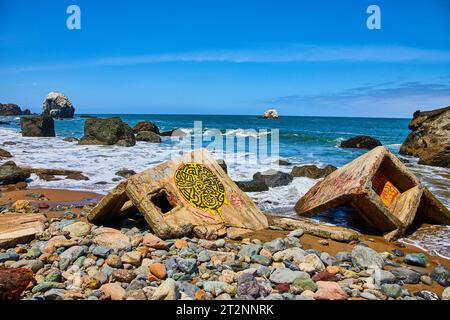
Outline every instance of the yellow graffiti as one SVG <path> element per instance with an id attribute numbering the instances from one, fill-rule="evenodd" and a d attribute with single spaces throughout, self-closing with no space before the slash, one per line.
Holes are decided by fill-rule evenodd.
<path id="1" fill-rule="evenodd" d="M 223 220 L 221 214 L 221 210 L 225 202 L 225 190 L 223 184 L 216 175 L 209 168 L 204 165 L 196 163 L 188 163 L 180 166 L 177 170 L 174 177 L 175 183 L 179 191 L 182 195 L 190 204 L 196 208 L 216 214 Z"/>

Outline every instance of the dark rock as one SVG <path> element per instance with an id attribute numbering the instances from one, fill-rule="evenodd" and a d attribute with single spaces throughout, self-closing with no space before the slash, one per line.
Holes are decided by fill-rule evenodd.
<path id="1" fill-rule="evenodd" d="M 50 116 L 54 118 L 73 118 L 75 111 L 75 109 L 72 104 L 69 100 L 67 96 L 62 93 L 58 92 L 50 92 L 47 96 L 44 102 L 43 107 L 43 115 Z"/>
<path id="2" fill-rule="evenodd" d="M 237 295 L 238 297 L 243 296 L 249 296 L 253 298 L 258 298 L 261 294 L 261 288 L 253 275 L 249 274 L 244 274 L 240 276 L 239 277 L 237 283 Z"/>
<path id="3" fill-rule="evenodd" d="M 336 257 L 337 261 L 342 262 L 351 262 L 352 260 L 351 253 L 345 251 L 341 251 L 336 254 Z"/>
<path id="4" fill-rule="evenodd" d="M 90 179 L 82 174 L 83 173 L 77 172 L 73 172 L 75 173 L 71 173 L 67 175 L 66 174 L 66 179 L 77 180 L 81 180 L 86 181 Z"/>
<path id="5" fill-rule="evenodd" d="M 331 165 L 327 165 L 326 167 L 322 168 L 320 168 L 314 165 L 306 165 L 302 166 L 295 166 L 292 170 L 291 175 L 294 177 L 306 177 L 314 179 L 317 179 L 322 178 L 328 175 L 337 169 L 337 168 Z"/>
<path id="6" fill-rule="evenodd" d="M 395 275 L 396 279 L 402 281 L 403 283 L 410 284 L 415 284 L 419 283 L 421 274 L 413 270 L 406 268 L 401 267 L 399 268 L 395 268 L 391 270 L 389 270 L 391 273 Z"/>
<path id="7" fill-rule="evenodd" d="M 285 160 L 280 159 L 275 163 L 281 166 L 288 166 L 292 164 L 290 162 Z"/>
<path id="8" fill-rule="evenodd" d="M 382 145 L 380 141 L 376 139 L 369 136 L 361 135 L 360 135 L 341 142 L 340 147 L 343 148 L 353 148 L 366 149 L 370 150 L 374 148 Z"/>
<path id="9" fill-rule="evenodd" d="M 421 290 L 419 291 L 414 293 L 415 296 L 427 300 L 440 300 L 438 295 L 437 294 L 430 291 L 425 290 Z"/>
<path id="10" fill-rule="evenodd" d="M 120 170 L 115 173 L 116 175 L 127 179 L 128 178 L 136 174 L 136 172 L 132 170 L 127 169 L 124 169 Z"/>
<path id="11" fill-rule="evenodd" d="M 422 253 L 409 253 L 411 254 L 407 254 L 404 259 L 404 263 L 415 266 L 424 267 L 428 266 L 427 265 L 427 260 L 426 256 Z"/>
<path id="12" fill-rule="evenodd" d="M 263 182 L 269 187 L 276 187 L 283 186 L 287 185 L 292 182 L 293 178 L 290 174 L 279 171 L 272 170 L 268 170 L 268 171 L 262 173 L 258 172 L 253 175 L 253 180 L 259 182 Z"/>
<path id="13" fill-rule="evenodd" d="M 160 132 L 159 128 L 153 123 L 149 121 L 142 121 L 138 123 L 133 127 L 133 132 L 136 133 L 144 131 L 152 132 L 156 134 L 159 134 Z"/>
<path id="14" fill-rule="evenodd" d="M 84 135 L 78 143 L 82 145 L 116 145 L 129 147 L 130 146 L 134 146 L 136 142 L 133 131 L 129 125 L 125 123 L 118 117 L 105 119 L 95 118 L 90 118 L 86 120 L 84 130 Z"/>
<path id="15" fill-rule="evenodd" d="M 9 158 L 13 157 L 11 153 L 6 150 L 0 148 L 0 159 L 3 158 Z"/>
<path id="16" fill-rule="evenodd" d="M 67 137 L 63 139 L 63 141 L 70 142 L 78 142 L 79 140 L 78 138 L 74 137 Z"/>
<path id="17" fill-rule="evenodd" d="M 12 161 L 9 161 L 0 166 L 0 185 L 13 184 L 15 184 L 19 182 L 24 181 L 30 177 L 30 173 L 29 170 L 26 170 L 19 167 Z"/>
<path id="18" fill-rule="evenodd" d="M 219 159 L 215 161 L 217 162 L 217 164 L 223 169 L 225 173 L 228 173 L 227 166 L 227 165 L 223 159 Z"/>
<path id="19" fill-rule="evenodd" d="M 260 192 L 269 190 L 269 187 L 263 182 L 265 181 L 257 181 L 251 180 L 253 181 L 237 181 L 235 182 L 240 189 L 245 192 Z"/>
<path id="20" fill-rule="evenodd" d="M 149 131 L 139 131 L 136 135 L 136 140 L 138 141 L 142 141 L 152 143 L 160 143 L 161 141 L 161 139 L 159 135 L 153 132 Z"/>
<path id="21" fill-rule="evenodd" d="M 393 252 L 394 255 L 398 257 L 402 257 L 405 256 L 404 252 L 402 250 L 398 249 L 394 249 Z"/>
<path id="22" fill-rule="evenodd" d="M 445 287 L 446 287 L 450 286 L 450 270 L 446 267 L 441 265 L 434 268 L 430 275 L 432 279 L 439 283 L 441 285 Z"/>
<path id="23" fill-rule="evenodd" d="M 20 107 L 18 105 L 14 104 L 0 104 L 0 116 L 17 116 L 22 115 L 22 111 Z"/>
<path id="24" fill-rule="evenodd" d="M 20 118 L 20 125 L 22 133 L 22 136 L 27 137 L 55 137 L 54 121 L 52 117 L 46 116 L 28 116 Z"/>
<path id="25" fill-rule="evenodd" d="M 426 112 L 415 111 L 413 118 L 409 124 L 409 129 L 413 131 L 407 136 L 400 149 L 400 154 L 408 155 L 412 156 L 419 157 L 419 163 L 427 165 L 445 167 L 450 168 L 450 106 Z"/>
<path id="26" fill-rule="evenodd" d="M 178 128 L 176 129 L 172 129 L 174 130 L 167 131 L 160 133 L 160 136 L 167 136 L 176 137 L 185 136 L 188 134 L 182 130 Z"/>
<path id="27" fill-rule="evenodd" d="M 194 273 L 197 269 L 197 260 L 192 258 L 185 259 L 181 258 L 177 260 L 178 266 L 179 269 L 184 272 L 188 274 Z"/>

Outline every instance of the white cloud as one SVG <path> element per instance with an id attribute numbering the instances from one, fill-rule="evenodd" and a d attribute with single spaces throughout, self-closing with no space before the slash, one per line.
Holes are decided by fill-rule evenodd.
<path id="1" fill-rule="evenodd" d="M 0 70 L 4 72 L 16 73 L 90 67 L 135 65 L 142 64 L 151 64 L 173 62 L 189 62 L 202 63 L 206 62 L 239 63 L 257 63 L 316 62 L 370 62 L 393 63 L 409 63 L 413 62 L 426 63 L 450 63 L 450 51 L 424 49 L 400 46 L 351 46 L 347 47 L 337 46 L 293 45 L 284 45 L 276 47 L 235 50 L 224 50 L 189 52 L 154 54 L 106 57 L 30 65 L 18 66 L 4 66 Z"/>

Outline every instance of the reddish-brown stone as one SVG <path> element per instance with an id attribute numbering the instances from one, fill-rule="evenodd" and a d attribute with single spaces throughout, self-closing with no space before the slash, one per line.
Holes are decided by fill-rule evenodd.
<path id="1" fill-rule="evenodd" d="M 335 282 L 339 281 L 339 278 L 335 275 L 326 271 L 322 271 L 314 275 L 312 278 L 315 282 L 320 281 L 331 281 Z"/>
<path id="2" fill-rule="evenodd" d="M 283 293 L 289 292 L 290 286 L 290 285 L 286 283 L 282 283 L 277 285 L 273 288 L 278 291 L 278 293 L 282 294 Z"/>
<path id="3" fill-rule="evenodd" d="M 30 269 L 22 268 L 9 268 L 5 269 L 0 269 L 0 300 L 15 300 L 19 298 L 22 293 L 34 279 L 34 273 Z"/>

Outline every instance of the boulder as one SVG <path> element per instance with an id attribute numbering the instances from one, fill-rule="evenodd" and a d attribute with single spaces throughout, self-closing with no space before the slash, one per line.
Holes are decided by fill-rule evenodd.
<path id="1" fill-rule="evenodd" d="M 136 134 L 136 141 L 142 141 L 152 143 L 160 143 L 161 141 L 161 139 L 159 135 L 153 132 L 149 131 L 141 131 Z"/>
<path id="2" fill-rule="evenodd" d="M 22 115 L 22 111 L 20 107 L 18 105 L 14 104 L 0 104 L 0 116 L 15 116 Z"/>
<path id="3" fill-rule="evenodd" d="M 72 104 L 69 100 L 67 96 L 62 93 L 58 92 L 50 92 L 47 96 L 43 104 L 43 115 L 50 116 L 56 118 L 73 118 L 75 110 Z"/>
<path id="4" fill-rule="evenodd" d="M 450 106 L 445 108 L 425 112 L 415 111 L 413 118 L 409 124 L 409 129 L 413 131 L 407 136 L 400 149 L 400 154 L 408 155 L 418 157 L 420 164 L 450 168 Z"/>
<path id="5" fill-rule="evenodd" d="M 369 136 L 363 135 L 358 135 L 360 136 L 353 137 L 347 140 L 342 141 L 340 145 L 341 148 L 353 148 L 366 149 L 371 150 L 379 146 L 382 146 L 381 142 L 378 140 Z"/>
<path id="6" fill-rule="evenodd" d="M 11 153 L 6 150 L 0 148 L 0 159 L 5 158 L 9 158 L 13 157 Z"/>
<path id="7" fill-rule="evenodd" d="M 336 170 L 337 168 L 331 165 L 327 165 L 326 167 L 322 168 L 320 168 L 314 165 L 306 165 L 302 166 L 296 166 L 292 169 L 291 174 L 291 176 L 296 177 L 307 177 L 313 179 L 317 179 L 322 178 L 328 175 L 332 172 Z"/>
<path id="8" fill-rule="evenodd" d="M 160 132 L 159 128 L 153 123 L 148 121 L 142 121 L 138 123 L 133 127 L 133 132 L 136 133 L 143 131 L 147 131 L 152 132 L 156 134 L 159 134 Z"/>
<path id="9" fill-rule="evenodd" d="M 257 192 L 268 191 L 269 189 L 269 187 L 263 182 L 265 181 L 257 181 L 251 180 L 253 181 L 237 181 L 235 182 L 240 189 L 245 192 Z"/>
<path id="10" fill-rule="evenodd" d="M 263 113 L 262 118 L 267 119 L 278 119 L 279 117 L 278 111 L 276 109 L 272 108 L 267 110 Z"/>
<path id="11" fill-rule="evenodd" d="M 356 245 L 351 252 L 353 265 L 360 268 L 377 268 L 382 269 L 384 265 L 384 261 L 381 255 L 371 248 L 360 245 Z"/>
<path id="12" fill-rule="evenodd" d="M 20 120 L 20 125 L 22 133 L 22 136 L 27 137 L 55 137 L 54 121 L 53 118 L 45 115 L 43 116 L 35 115 L 37 116 L 32 116 L 22 117 Z"/>
<path id="13" fill-rule="evenodd" d="M 84 136 L 80 139 L 79 144 L 84 145 L 114 145 L 130 147 L 136 144 L 135 136 L 134 136 L 132 128 L 118 117 L 104 119 L 96 118 L 88 118 L 85 123 L 84 132 Z"/>
<path id="14" fill-rule="evenodd" d="M 122 169 L 120 170 L 115 173 L 116 175 L 127 179 L 128 178 L 136 174 L 136 172 L 132 170 L 126 169 Z"/>
<path id="15" fill-rule="evenodd" d="M 5 268 L 0 270 L 0 300 L 14 300 L 19 299 L 22 292 L 26 290 L 30 283 L 34 280 L 34 276 L 33 272 L 29 269 L 25 268 Z"/>
<path id="16" fill-rule="evenodd" d="M 181 129 L 177 128 L 172 130 L 171 130 L 160 133 L 160 136 L 166 136 L 177 137 L 186 136 L 187 134 L 186 132 Z"/>
<path id="17" fill-rule="evenodd" d="M 13 161 L 9 161 L 0 166 L 0 185 L 13 184 L 15 184 L 21 181 L 24 181 L 30 177 L 30 172 L 17 166 Z"/>
<path id="18" fill-rule="evenodd" d="M 269 170 L 262 173 L 258 172 L 253 175 L 253 180 L 257 182 L 263 182 L 269 187 L 276 187 L 283 186 L 287 185 L 292 182 L 293 178 L 290 174 L 284 172 L 272 170 Z"/>

